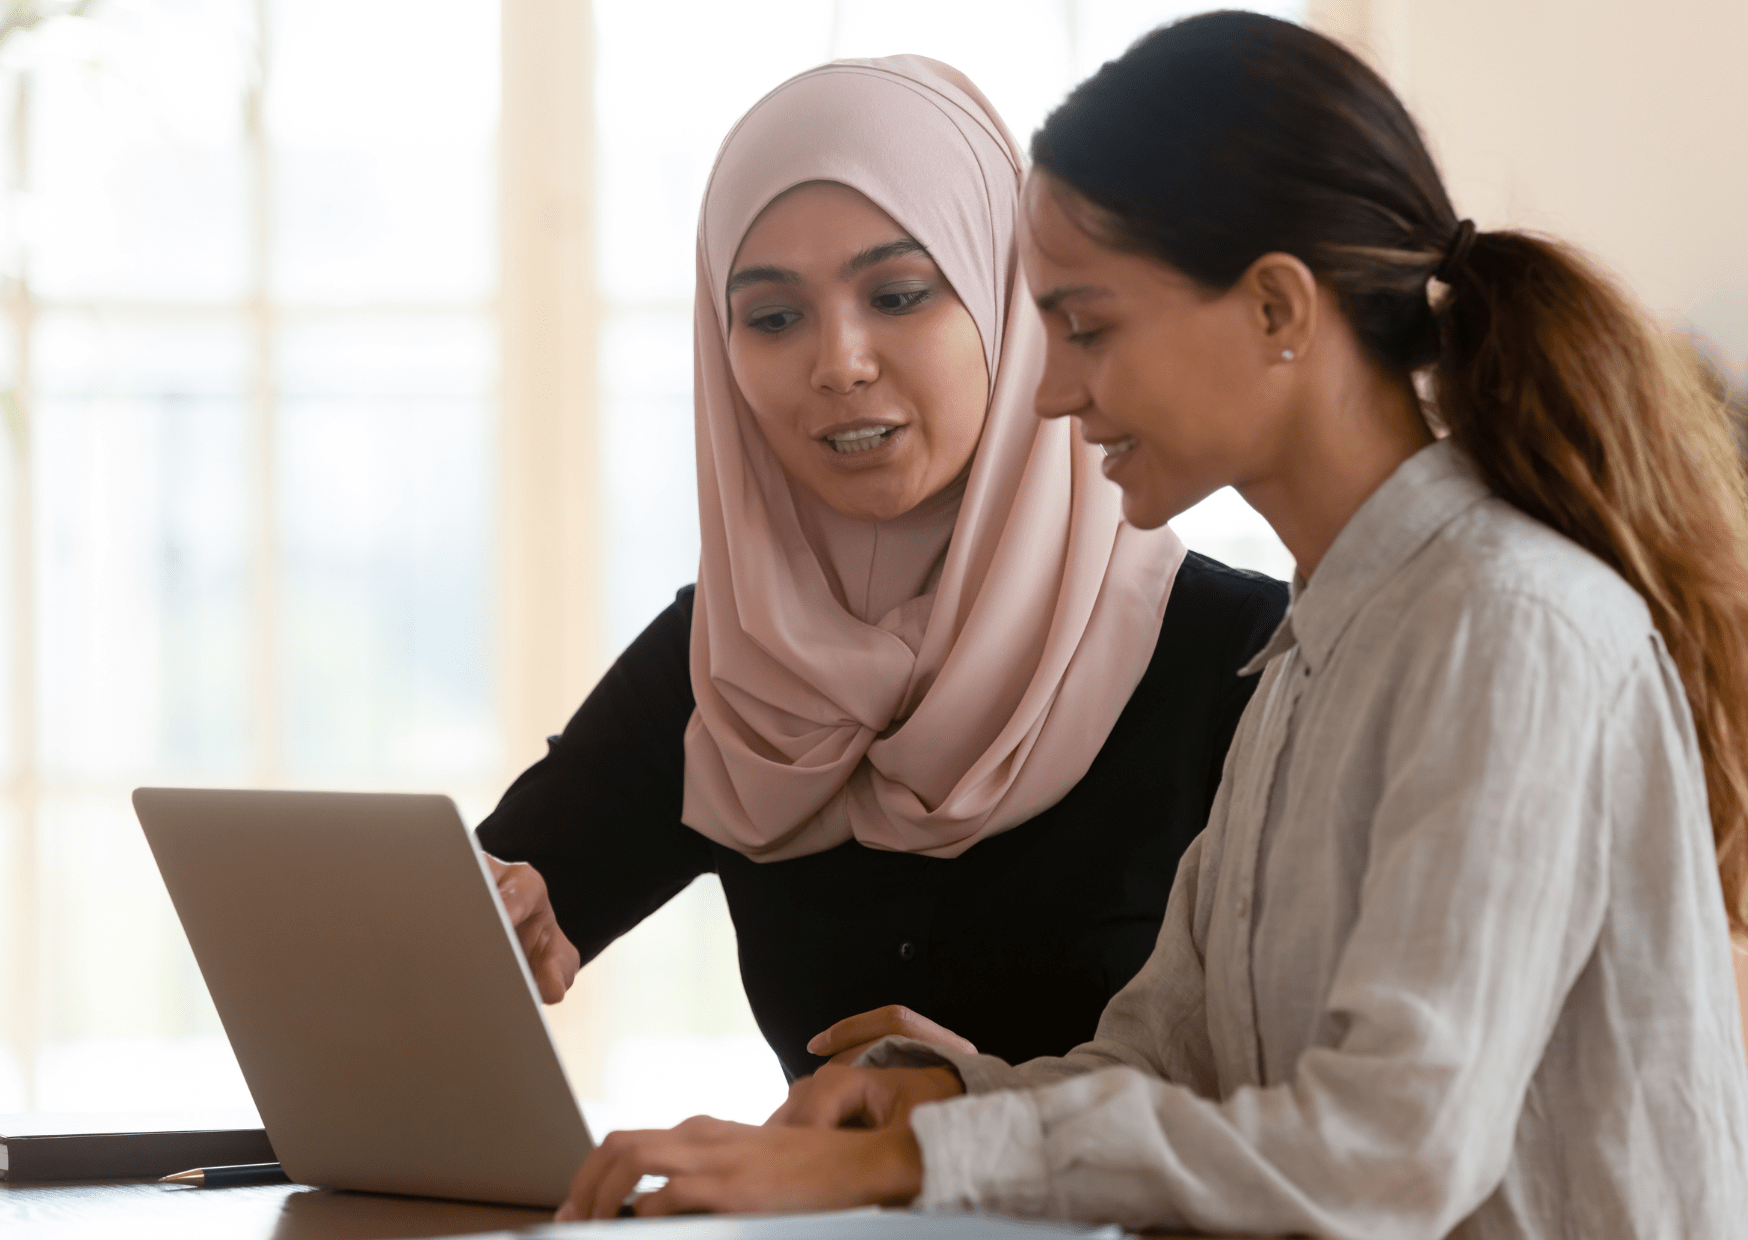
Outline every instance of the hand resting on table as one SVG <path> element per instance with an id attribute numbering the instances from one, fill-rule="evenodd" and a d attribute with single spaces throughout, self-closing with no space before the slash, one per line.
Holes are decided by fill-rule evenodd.
<path id="1" fill-rule="evenodd" d="M 958 1077 L 950 1068 L 870 1069 L 828 1064 L 815 1076 L 797 1081 L 785 1106 L 760 1128 L 699 1116 L 668 1130 L 610 1132 L 579 1169 L 568 1198 L 555 1217 L 560 1220 L 612 1218 L 643 1175 L 667 1176 L 666 1187 L 635 1199 L 634 1212 L 645 1216 L 692 1212 L 757 1212 L 841 1209 L 870 1204 L 907 1205 L 921 1188 L 921 1155 L 906 1118 L 914 1105 L 964 1092 Z"/>
<path id="2" fill-rule="evenodd" d="M 611 1131 L 583 1164 L 556 1219 L 612 1219 L 643 1175 L 665 1175 L 667 1186 L 637 1198 L 632 1209 L 640 1216 L 698 1212 L 784 1212 L 842 1209 L 872 1204 L 901 1206 L 909 1203 L 921 1188 L 921 1155 L 908 1128 L 900 1125 L 873 1132 L 811 1132 L 790 1128 L 751 1127 L 700 1115 L 667 1130 Z"/>
<path id="3" fill-rule="evenodd" d="M 508 917 L 515 930 L 542 999 L 546 1004 L 556 1004 L 563 999 L 580 968 L 580 954 L 558 926 L 544 879 L 532 866 L 525 863 L 506 863 L 488 855 L 485 859 L 490 867 Z"/>

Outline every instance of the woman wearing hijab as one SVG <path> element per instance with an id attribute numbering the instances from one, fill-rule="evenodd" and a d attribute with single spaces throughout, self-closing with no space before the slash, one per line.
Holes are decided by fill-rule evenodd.
<path id="1" fill-rule="evenodd" d="M 548 1001 L 560 997 L 575 969 L 705 871 L 721 875 L 753 1013 L 791 1078 L 814 1071 L 826 1053 L 893 1028 L 876 1017 L 815 1041 L 831 1025 L 875 1008 L 901 1007 L 1006 1057 L 1061 1053 L 1093 1033 L 1099 1012 L 1150 952 L 1179 856 L 1205 822 L 1231 732 L 1255 682 L 1238 674 L 1284 610 L 1284 586 L 1186 552 L 1172 532 L 1124 526 L 1116 493 L 1099 478 L 1099 450 L 1031 412 L 1045 344 L 1016 263 L 1015 234 L 1022 156 L 992 109 L 966 78 L 931 60 L 903 58 L 832 64 L 792 79 L 756 105 L 725 139 L 701 209 L 695 311 L 697 452 L 702 541 L 699 579 L 636 640 L 478 832 L 489 853 L 531 864 L 501 868 L 501 887 Z M 933 1030 L 926 1020 L 890 1014 L 900 1027 Z"/>
<path id="2" fill-rule="evenodd" d="M 1456 214 L 1412 119 L 1376 73 L 1327 38 L 1256 14 L 1215 13 L 1154 32 L 1076 91 L 1035 137 L 1021 254 L 1051 341 L 1037 409 L 1109 447 L 1129 520 L 1154 528 L 1214 486 L 1238 482 L 1297 557 L 1292 611 L 1256 661 L 1268 669 L 1239 726 L 1209 825 L 1184 857 L 1155 953 L 1106 1010 L 1095 1039 L 1064 1056 L 1018 1064 L 897 1038 L 797 1085 L 783 1119 L 832 1125 L 852 1115 L 877 1131 L 752 1128 L 701 1118 L 668 1132 L 611 1134 L 579 1175 L 566 1215 L 610 1213 L 643 1171 L 671 1176 L 639 1212 L 899 1204 L 1117 1222 L 1130 1229 L 1411 1240 L 1648 1237 L 1735 1240 L 1748 1218 L 1748 1080 L 1727 941 L 1748 919 L 1748 494 L 1727 416 L 1628 301 L 1572 249 L 1522 232 L 1482 232 Z M 1430 375 L 1436 437 L 1412 377 Z"/>

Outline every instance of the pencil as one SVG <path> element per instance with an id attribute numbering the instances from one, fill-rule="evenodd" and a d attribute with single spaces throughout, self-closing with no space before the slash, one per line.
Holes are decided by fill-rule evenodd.
<path id="1" fill-rule="evenodd" d="M 159 1182 L 209 1188 L 289 1182 L 278 1162 L 191 1169 L 163 1177 Z"/>

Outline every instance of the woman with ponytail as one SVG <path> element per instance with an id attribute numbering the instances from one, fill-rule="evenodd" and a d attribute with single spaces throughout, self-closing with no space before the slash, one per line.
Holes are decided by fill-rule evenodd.
<path id="1" fill-rule="evenodd" d="M 1330 40 L 1255 14 L 1216 12 L 1154 32 L 1079 88 L 1034 137 L 1022 261 L 1050 337 L 1037 406 L 1102 446 L 1131 524 L 1153 528 L 1222 484 L 1233 484 L 1273 525 L 1299 562 L 1290 612 L 1252 666 L 1267 668 L 1234 738 L 1209 824 L 1182 861 L 1153 957 L 1107 1007 L 1095 1038 L 1065 1055 L 1017 1065 L 895 1038 L 797 1085 L 776 1126 L 756 1131 L 698 1119 L 670 1133 L 617 1134 L 582 1168 L 569 1208 L 609 1213 L 640 1172 L 671 1175 L 643 1211 L 894 1202 L 1217 1232 L 1412 1238 L 1739 1237 L 1748 1225 L 1748 1075 L 1731 971 L 1730 933 L 1748 924 L 1748 498 L 1726 411 L 1618 290 L 1569 247 L 1519 232 L 1482 232 L 1455 212 L 1414 122 L 1379 77 Z"/>

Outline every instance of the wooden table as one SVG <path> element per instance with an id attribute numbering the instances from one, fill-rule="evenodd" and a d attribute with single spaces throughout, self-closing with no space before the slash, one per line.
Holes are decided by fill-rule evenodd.
<path id="1" fill-rule="evenodd" d="M 550 1222 L 550 1212 L 524 1208 L 345 1192 L 286 1184 L 209 1190 L 167 1185 L 150 1180 L 16 1184 L 0 1181 L 0 1238 L 7 1240 L 410 1240 L 495 1233 L 506 1240 L 508 1233 Z M 1156 1236 L 1152 1240 L 1189 1240 L 1183 1237 Z"/>
<path id="2" fill-rule="evenodd" d="M 550 1222 L 551 1211 L 504 1206 L 344 1192 L 285 1184 L 208 1190 L 143 1181 L 0 1183 L 0 1236 L 8 1240 L 270 1240 L 405 1240 L 508 1232 Z"/>

